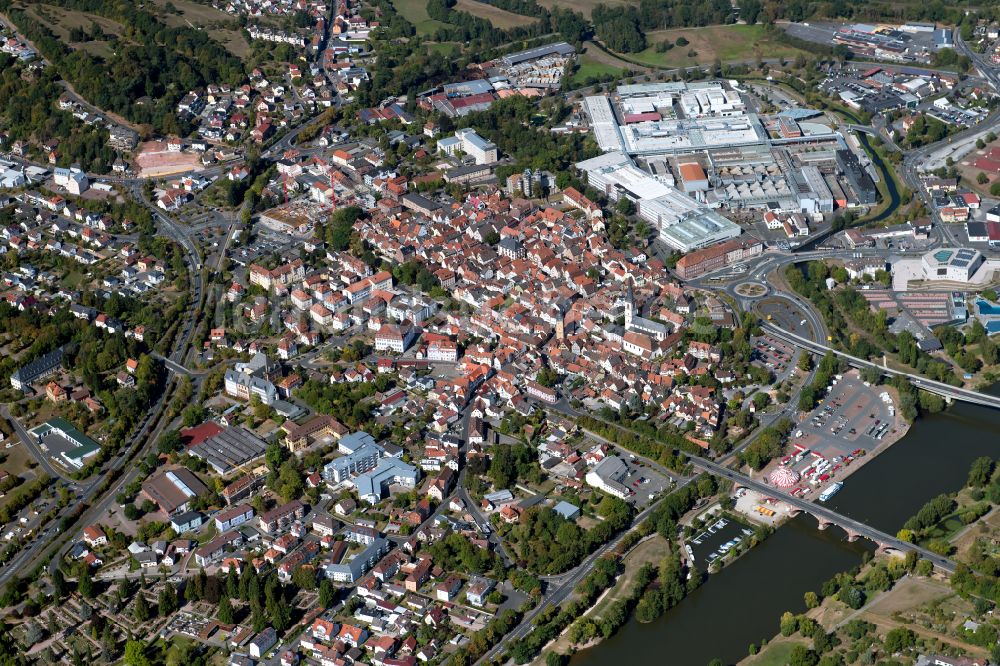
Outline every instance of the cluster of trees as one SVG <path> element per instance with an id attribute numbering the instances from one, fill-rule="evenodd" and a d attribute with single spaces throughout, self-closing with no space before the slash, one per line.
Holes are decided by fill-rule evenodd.
<path id="1" fill-rule="evenodd" d="M 471 461 L 469 471 L 474 475 L 486 474 L 495 489 L 501 489 L 508 488 L 518 480 L 530 483 L 539 483 L 543 480 L 541 470 L 537 463 L 536 449 L 523 443 L 507 445 L 499 445 L 494 448 L 488 467 L 480 459 Z"/>
<path id="2" fill-rule="evenodd" d="M 806 412 L 815 408 L 818 402 L 825 394 L 835 374 L 840 371 L 840 360 L 831 352 L 827 352 L 822 359 L 811 383 L 803 387 L 799 400 L 799 410 Z"/>
<path id="3" fill-rule="evenodd" d="M 994 341 L 990 339 L 987 331 L 978 319 L 973 319 L 973 323 L 964 331 L 948 326 L 939 327 L 935 332 L 947 352 L 965 372 L 974 373 L 986 366 L 993 366 L 1000 362 L 1000 349 Z"/>
<path id="4" fill-rule="evenodd" d="M 495 27 L 490 21 L 467 12 L 454 9 L 457 0 L 428 0 L 426 7 L 429 17 L 447 25 L 440 26 L 435 34 L 435 39 L 440 42 L 470 42 L 486 48 L 496 48 L 512 42 L 539 37 L 548 33 L 550 29 L 550 21 L 540 20 L 525 26 L 520 26 L 503 29 Z M 579 39 L 578 33 L 574 38 Z"/>
<path id="5" fill-rule="evenodd" d="M 573 134 L 556 134 L 539 127 L 545 120 L 545 115 L 540 117 L 538 104 L 529 98 L 518 95 L 494 102 L 489 109 L 468 115 L 460 121 L 463 126 L 474 127 L 480 134 L 495 143 L 500 151 L 511 156 L 515 162 L 509 173 L 518 173 L 527 168 L 534 170 L 549 170 L 557 174 L 557 184 L 564 188 L 567 181 L 561 180 L 562 172 L 569 171 L 571 164 L 598 154 L 597 146 L 589 135 Z M 571 107 L 560 99 L 548 103 L 546 107 L 548 120 L 558 122 L 571 113 Z"/>
<path id="6" fill-rule="evenodd" d="M 350 247 L 353 233 L 353 225 L 362 216 L 362 210 L 356 206 L 347 206 L 339 208 L 330 216 L 326 222 L 318 225 L 316 235 L 324 239 L 325 243 L 333 250 L 344 251 Z"/>
<path id="7" fill-rule="evenodd" d="M 296 391 L 296 395 L 319 413 L 330 415 L 352 428 L 356 429 L 368 421 L 370 414 L 370 407 L 367 403 L 367 399 L 375 395 L 378 390 L 377 381 L 369 382 L 330 384 L 319 380 L 311 379 Z"/>
<path id="8" fill-rule="evenodd" d="M 912 334 L 905 330 L 896 335 L 888 330 L 887 314 L 873 313 L 866 299 L 856 290 L 849 288 L 832 291 L 826 288 L 825 279 L 831 275 L 829 267 L 822 262 L 807 262 L 804 266 L 794 265 L 786 268 L 785 277 L 796 292 L 808 298 L 823 318 L 831 335 L 838 346 L 855 356 L 868 359 L 880 356 L 884 353 L 897 353 L 900 361 L 916 369 L 919 373 L 932 379 L 958 385 L 959 381 L 950 365 L 921 350 Z M 932 409 L 934 400 L 924 397 L 921 391 L 920 403 Z M 862 331 L 863 335 L 852 329 L 851 324 Z"/>
<path id="9" fill-rule="evenodd" d="M 492 551 L 474 546 L 466 537 L 459 533 L 451 533 L 443 539 L 435 542 L 428 549 L 435 563 L 447 570 L 456 570 L 481 574 L 491 571 L 499 578 L 502 574 L 502 563 L 499 557 Z"/>
<path id="10" fill-rule="evenodd" d="M 521 613 L 511 609 L 506 609 L 501 612 L 490 621 L 485 628 L 475 633 L 468 642 L 452 654 L 450 661 L 458 666 L 471 666 L 475 663 L 490 649 L 518 625 L 521 618 Z"/>
<path id="11" fill-rule="evenodd" d="M 1000 503 L 1000 481 L 994 480 L 995 464 L 991 458 L 983 456 L 974 460 L 970 467 L 966 485 L 971 502 L 959 506 L 954 496 L 942 494 L 928 501 L 916 514 L 906 521 L 897 537 L 910 542 L 917 542 L 929 538 L 945 520 L 954 515 L 964 524 L 971 524 L 987 513 L 993 504 Z M 951 551 L 951 547 L 945 540 L 933 539 L 928 544 L 928 549 L 946 554 Z"/>
<path id="12" fill-rule="evenodd" d="M 906 147 L 913 148 L 928 144 L 934 143 L 943 139 L 948 135 L 949 129 L 946 124 L 935 118 L 922 114 L 917 117 L 907 133 L 902 143 Z"/>
<path id="13" fill-rule="evenodd" d="M 632 517 L 632 507 L 618 498 L 607 498 L 611 503 L 603 521 L 588 530 L 584 530 L 575 523 L 566 519 L 548 507 L 538 507 L 530 509 L 523 514 L 518 524 L 513 527 L 508 535 L 509 542 L 516 547 L 520 562 L 529 570 L 545 574 L 558 574 L 571 568 L 599 546 L 607 542 L 612 536 L 628 526 Z"/>
<path id="14" fill-rule="evenodd" d="M 530 662 L 548 642 L 572 623 L 577 622 L 570 629 L 570 638 L 577 642 L 582 642 L 598 635 L 609 637 L 624 624 L 632 613 L 642 607 L 642 617 L 646 619 L 674 604 L 698 584 L 702 577 L 696 572 L 692 572 L 692 583 L 686 582 L 686 571 L 679 568 L 679 561 L 672 554 L 659 570 L 660 586 L 650 587 L 657 577 L 657 572 L 647 565 L 638 573 L 629 595 L 611 605 L 598 620 L 588 619 L 577 621 L 603 591 L 613 584 L 619 568 L 614 560 L 606 558 L 598 560 L 589 576 L 576 589 L 578 596 L 572 601 L 559 608 L 550 608 L 543 613 L 532 632 L 522 641 L 513 647 L 511 653 L 516 663 L 523 664 Z M 699 499 L 712 496 L 718 491 L 714 478 L 703 474 L 697 481 L 667 496 L 637 530 L 628 534 L 622 547 L 627 548 L 645 536 L 657 532 L 673 543 L 676 533 L 676 521 L 693 507 Z"/>
<path id="15" fill-rule="evenodd" d="M 804 598 L 807 608 L 815 608 L 827 597 L 835 598 L 855 610 L 860 609 L 870 596 L 889 590 L 900 578 L 908 573 L 926 576 L 931 573 L 932 565 L 928 560 L 920 560 L 913 551 L 904 558 L 878 562 L 861 574 L 861 566 L 838 574 L 824 583 L 819 593 L 806 592 Z M 812 646 L 799 645 L 800 650 L 789 657 L 788 664 L 829 664 L 856 663 L 859 656 L 857 645 L 859 640 L 870 635 L 877 640 L 876 626 L 856 618 L 846 623 L 842 629 L 843 635 L 852 642 L 845 655 L 836 655 L 830 652 L 840 644 L 840 637 L 835 634 L 827 634 L 815 620 L 806 615 L 795 615 L 787 611 L 780 617 L 779 630 L 782 636 L 789 637 L 796 633 L 813 641 Z M 880 646 L 872 641 L 866 641 L 861 649 L 868 650 L 874 663 L 879 647 L 887 657 L 915 646 L 915 637 L 909 629 L 900 628 L 888 631 Z"/>
<path id="16" fill-rule="evenodd" d="M 12 55 L 0 53 L 0 114 L 3 118 L 3 126 L 10 140 L 30 140 L 38 144 L 51 140 L 58 140 L 59 144 L 57 165 L 66 167 L 76 163 L 88 172 L 108 173 L 115 158 L 114 151 L 107 146 L 107 131 L 78 122 L 69 112 L 58 109 L 57 101 L 63 90 L 54 71 L 47 69 L 36 77 L 28 77 L 24 68 Z M 36 148 L 36 156 L 42 161 L 49 159 Z"/>
<path id="17" fill-rule="evenodd" d="M 690 3 L 679 0 L 641 0 L 638 4 L 624 7 L 599 4 L 593 8 L 591 16 L 598 37 L 614 51 L 635 52 L 645 48 L 645 31 L 679 27 L 690 27 L 732 23 L 735 18 L 731 4 L 723 0 L 711 0 L 701 3 Z M 760 3 L 753 0 L 743 13 L 743 18 L 752 17 L 754 22 L 761 11 Z"/>
<path id="18" fill-rule="evenodd" d="M 663 437 L 665 441 L 658 441 L 660 435 L 651 425 L 652 433 L 642 434 L 613 425 L 588 415 L 582 415 L 576 418 L 579 426 L 619 445 L 636 454 L 655 461 L 675 471 L 680 471 L 687 465 L 687 459 L 676 448 L 669 445 L 666 441 L 679 445 L 693 453 L 700 453 L 699 447 L 681 436 L 674 436 L 664 431 Z"/>
<path id="19" fill-rule="evenodd" d="M 770 461 L 781 454 L 783 450 L 785 439 L 793 428 L 793 424 L 788 418 L 783 418 L 773 424 L 763 429 L 753 441 L 742 450 L 741 454 L 742 462 L 755 470 L 759 470 L 766 466 Z"/>
<path id="20" fill-rule="evenodd" d="M 410 286 L 416 286 L 423 292 L 436 297 L 443 297 L 447 295 L 440 287 L 440 282 L 423 263 L 416 260 L 412 260 L 401 264 L 392 265 L 392 273 L 397 282 Z"/>
<path id="21" fill-rule="evenodd" d="M 678 549 L 666 556 L 660 565 L 657 577 L 658 586 L 649 587 L 642 592 L 635 609 L 636 619 L 645 623 L 653 621 L 678 604 L 691 592 L 701 585 L 703 578 L 700 572 L 692 568 L 686 568 L 681 563 Z"/>
<path id="22" fill-rule="evenodd" d="M 188 125 L 175 114 L 176 103 L 188 90 L 214 82 L 238 85 L 245 76 L 241 61 L 203 31 L 189 26 L 168 27 L 161 23 L 147 10 L 132 3 L 109 0 L 53 0 L 47 4 L 102 16 L 122 24 L 124 33 L 109 56 L 103 58 L 84 51 L 71 49 L 45 24 L 20 9 L 10 0 L 2 0 L 0 8 L 85 99 L 99 107 L 119 114 L 136 123 L 152 125 L 158 132 L 187 134 Z"/>
<path id="23" fill-rule="evenodd" d="M 933 57 L 935 66 L 949 68 L 953 68 L 962 73 L 968 72 L 971 67 L 972 63 L 971 59 L 964 54 L 960 54 L 953 49 L 947 48 L 936 50 Z"/>
<path id="24" fill-rule="evenodd" d="M 530 633 L 511 647 L 510 654 L 516 664 L 526 664 L 532 661 L 550 641 L 557 637 L 563 630 L 576 620 L 594 603 L 601 593 L 612 585 L 618 572 L 618 565 L 614 560 L 606 557 L 598 559 L 595 563 L 592 570 L 576 589 L 578 593 L 571 601 L 560 607 L 551 606 L 543 611 L 535 621 L 535 625 Z M 627 618 L 627 614 L 621 620 L 622 625 Z"/>
<path id="25" fill-rule="evenodd" d="M 225 576 L 218 574 L 209 576 L 203 569 L 197 574 L 187 579 L 184 589 L 184 598 L 188 601 L 203 600 L 218 606 L 217 617 L 221 623 L 230 624 L 244 621 L 243 612 L 235 609 L 231 601 L 239 600 L 249 608 L 250 621 L 255 631 L 260 631 L 268 625 L 272 626 L 280 633 L 292 625 L 292 610 L 289 602 L 294 590 L 283 587 L 273 569 L 259 575 L 254 567 L 246 567 L 240 575 L 232 567 Z M 315 568 L 313 568 L 313 583 L 315 583 Z"/>

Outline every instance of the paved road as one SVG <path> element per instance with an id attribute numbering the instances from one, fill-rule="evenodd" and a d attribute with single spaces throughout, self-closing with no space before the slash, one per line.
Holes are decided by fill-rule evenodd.
<path id="1" fill-rule="evenodd" d="M 947 398 L 989 407 L 1000 408 L 1000 397 L 954 386 L 926 378 L 920 375 L 885 367 L 832 348 L 825 344 L 812 341 L 769 324 L 765 323 L 761 326 L 774 336 L 798 347 L 819 354 L 833 353 L 848 362 L 852 367 L 876 369 L 886 375 L 906 377 L 914 386 Z"/>
<path id="2" fill-rule="evenodd" d="M 49 455 L 40 449 L 34 437 L 24 429 L 20 422 L 9 413 L 9 405 L 3 404 L 0 408 L 0 415 L 11 423 L 19 439 L 51 479 L 61 478 L 69 483 L 70 487 L 75 489 L 79 485 L 61 469 L 51 464 Z"/>
<path id="3" fill-rule="evenodd" d="M 696 456 L 689 456 L 694 465 L 712 474 L 726 478 L 739 485 L 747 487 L 780 500 L 823 521 L 838 525 L 850 533 L 866 538 L 884 547 L 890 547 L 902 552 L 913 551 L 948 573 L 954 573 L 957 564 L 952 560 L 910 543 L 898 539 L 866 524 L 842 515 L 818 503 L 792 496 L 774 487 L 755 480 L 719 464 Z"/>

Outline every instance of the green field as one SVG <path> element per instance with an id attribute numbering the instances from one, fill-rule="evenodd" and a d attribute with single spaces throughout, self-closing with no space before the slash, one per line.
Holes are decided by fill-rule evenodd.
<path id="1" fill-rule="evenodd" d="M 585 87 L 588 78 L 591 77 L 598 79 L 609 74 L 619 79 L 625 71 L 621 68 L 604 63 L 598 61 L 585 52 L 579 59 L 579 68 L 573 75 L 570 80 L 570 88 Z"/>
<path id="2" fill-rule="evenodd" d="M 582 13 L 585 17 L 590 18 L 593 8 L 598 4 L 604 4 L 612 7 L 629 4 L 629 0 L 540 0 L 539 4 L 548 9 L 555 7 L 559 7 Z"/>
<path id="3" fill-rule="evenodd" d="M 765 647 L 763 651 L 756 656 L 748 658 L 741 663 L 750 666 L 787 666 L 792 649 L 797 643 L 793 641 L 783 641 Z"/>
<path id="4" fill-rule="evenodd" d="M 162 22 L 171 27 L 193 26 L 200 29 L 205 29 L 211 37 L 219 42 L 237 57 L 245 58 L 249 51 L 249 45 L 238 28 L 238 23 L 234 17 L 209 5 L 191 0 L 153 0 L 163 10 L 159 17 Z M 272 20 L 266 16 L 260 22 L 267 24 Z M 168 4 L 172 5 L 176 12 L 166 10 Z"/>
<path id="5" fill-rule="evenodd" d="M 476 0 L 457 0 L 454 10 L 464 11 L 487 20 L 495 27 L 499 29 L 507 29 L 529 25 L 539 20 L 534 18 L 510 12 Z"/>
<path id="6" fill-rule="evenodd" d="M 727 25 L 696 28 L 682 28 L 647 32 L 648 48 L 641 52 L 622 56 L 632 61 L 653 67 L 664 68 L 674 68 L 713 63 L 717 59 L 723 62 L 753 61 L 757 58 L 793 58 L 799 54 L 808 55 L 803 51 L 777 42 L 770 37 L 762 25 Z M 674 47 L 664 52 L 657 52 L 656 45 L 668 40 Z M 676 40 L 683 36 L 689 43 L 684 46 L 676 46 Z"/>
<path id="7" fill-rule="evenodd" d="M 414 25 L 418 35 L 424 36 L 435 33 L 438 29 L 447 25 L 441 22 L 431 19 L 427 13 L 426 8 L 426 0 L 392 0 L 397 11 L 408 21 Z"/>

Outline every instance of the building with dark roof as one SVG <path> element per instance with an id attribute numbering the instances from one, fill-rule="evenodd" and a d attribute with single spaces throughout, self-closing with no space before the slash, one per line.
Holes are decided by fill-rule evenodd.
<path id="1" fill-rule="evenodd" d="M 575 54 L 576 50 L 573 46 L 565 42 L 558 42 L 503 56 L 502 60 L 503 64 L 509 67 L 521 63 L 539 59 L 545 57 L 554 55 L 567 56 Z"/>
<path id="2" fill-rule="evenodd" d="M 266 451 L 267 445 L 261 438 L 243 427 L 238 426 L 228 428 L 221 432 L 196 445 L 189 448 L 189 453 L 205 460 L 217 473 L 225 475 L 240 467 L 252 462 L 262 457 Z"/>
<path id="3" fill-rule="evenodd" d="M 868 173 L 861 165 L 857 157 L 852 151 L 844 149 L 836 151 L 836 161 L 844 176 L 857 198 L 858 204 L 869 205 L 877 202 L 878 196 L 874 182 Z"/>
<path id="4" fill-rule="evenodd" d="M 63 358 L 63 351 L 61 347 L 39 357 L 27 363 L 19 368 L 11 375 L 10 380 L 12 387 L 18 390 L 24 391 L 33 383 L 61 369 Z"/>
<path id="5" fill-rule="evenodd" d="M 142 485 L 142 495 L 157 504 L 159 508 L 170 516 L 187 511 L 191 500 L 208 492 L 207 488 L 194 473 L 185 468 L 176 468 L 158 474 L 147 479 Z"/>

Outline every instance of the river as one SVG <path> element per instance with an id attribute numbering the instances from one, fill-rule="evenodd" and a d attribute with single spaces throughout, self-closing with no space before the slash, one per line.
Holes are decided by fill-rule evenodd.
<path id="1" fill-rule="evenodd" d="M 859 564 L 863 553 L 874 548 L 864 540 L 848 544 L 845 533 L 838 528 L 819 531 L 815 518 L 802 514 L 778 529 L 774 535 L 717 574 L 675 608 L 656 621 L 645 625 L 632 620 L 613 637 L 574 656 L 570 666 L 620 666 L 624 657 L 627 663 L 681 666 L 704 666 L 715 657 L 731 665 L 747 655 L 749 645 L 775 636 L 783 611 L 804 612 L 803 594 L 809 590 L 817 591 L 830 576 Z M 1000 457 L 996 438 L 1000 431 L 1000 411 L 960 403 L 943 413 L 920 419 L 906 436 L 846 479 L 844 489 L 828 503 L 831 508 L 892 534 L 929 499 L 941 493 L 956 491 L 964 484 L 971 461 L 980 456 Z"/>

